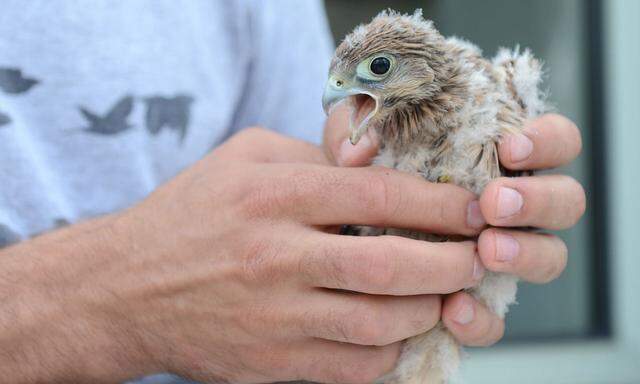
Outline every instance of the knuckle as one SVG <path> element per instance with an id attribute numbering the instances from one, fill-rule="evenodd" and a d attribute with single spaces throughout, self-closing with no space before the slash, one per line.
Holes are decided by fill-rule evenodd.
<path id="1" fill-rule="evenodd" d="M 250 146 L 255 143 L 259 143 L 264 141 L 267 138 L 275 134 L 264 127 L 257 126 L 253 126 L 240 130 L 239 132 L 232 136 L 229 142 L 232 146 L 236 146 L 236 145 L 244 147 Z"/>
<path id="2" fill-rule="evenodd" d="M 256 141 L 272 135 L 274 133 L 261 126 L 251 126 L 253 127 L 248 127 L 240 131 L 236 136 L 245 140 Z"/>
<path id="3" fill-rule="evenodd" d="M 501 339 L 504 331 L 504 324 L 502 320 L 495 318 L 491 314 L 491 318 L 487 318 L 483 321 L 479 321 L 472 331 L 472 334 L 470 338 L 470 344 L 474 346 L 488 346 L 494 344 Z"/>
<path id="4" fill-rule="evenodd" d="M 484 216 L 489 223 L 495 225 L 497 221 L 497 199 L 499 188 L 507 183 L 508 179 L 505 177 L 500 177 L 490 181 L 482 192 L 480 196 L 480 205 L 481 211 Z"/>
<path id="5" fill-rule="evenodd" d="M 473 281 L 473 274 L 474 262 L 476 257 L 475 248 L 475 244 L 471 242 L 465 242 L 463 243 L 449 243 L 445 244 L 449 249 L 445 254 L 452 254 L 461 255 L 458 257 L 450 257 L 444 260 L 444 263 L 442 276 L 447 276 L 447 279 L 443 280 L 443 293 L 452 293 L 468 287 Z"/>
<path id="6" fill-rule="evenodd" d="M 362 283 L 367 287 L 372 290 L 380 292 L 385 292 L 394 286 L 397 279 L 396 263 L 398 252 L 395 246 L 391 244 L 390 239 L 380 237 L 377 245 L 368 250 L 367 254 L 360 258 L 364 262 L 359 266 L 361 267 L 354 269 L 359 272 Z"/>
<path id="7" fill-rule="evenodd" d="M 260 177 L 253 181 L 249 181 L 249 185 L 245 192 L 242 206 L 244 212 L 248 217 L 261 218 L 272 218 L 274 214 L 281 213 L 286 210 L 299 209 L 304 209 L 308 204 L 308 196 L 321 188 L 321 182 L 314 175 L 304 170 L 294 170 L 277 176 L 268 176 Z"/>
<path id="8" fill-rule="evenodd" d="M 557 139 L 557 145 L 550 147 L 556 150 L 553 153 L 553 159 L 560 165 L 576 157 L 582 151 L 582 140 L 580 131 L 576 124 L 566 117 L 558 114 L 548 114 L 541 117 L 540 123 L 542 128 L 543 127 Z"/>
<path id="9" fill-rule="evenodd" d="M 579 129 L 576 124 L 572 121 L 567 119 L 568 121 L 567 132 L 568 130 L 568 139 L 572 145 L 573 150 L 571 153 L 572 157 L 576 157 L 581 153 L 583 145 L 581 133 Z"/>
<path id="10" fill-rule="evenodd" d="M 280 271 L 277 263 L 275 259 L 278 252 L 275 249 L 276 247 L 273 242 L 262 238 L 257 238 L 249 245 L 245 254 L 242 260 L 242 266 L 241 273 L 245 281 L 257 281 L 274 280 Z"/>
<path id="11" fill-rule="evenodd" d="M 572 122 L 569 119 L 557 113 L 548 113 L 539 117 L 538 122 L 539 125 L 552 132 L 557 132 L 563 129 L 567 124 Z"/>
<path id="12" fill-rule="evenodd" d="M 358 269 L 352 257 L 350 257 L 339 247 L 326 244 L 320 248 L 321 257 L 319 258 L 319 262 L 322 263 L 323 267 L 319 269 L 335 284 L 338 289 L 347 287 L 349 276 L 352 275 L 351 271 L 357 271 Z"/>
<path id="13" fill-rule="evenodd" d="M 390 334 L 391 320 L 386 312 L 381 310 L 373 305 L 366 305 L 362 308 L 358 309 L 358 313 L 351 317 L 348 333 L 352 341 L 364 345 L 386 345 L 390 343 L 388 339 Z"/>
<path id="14" fill-rule="evenodd" d="M 346 364 L 341 366 L 336 377 L 336 381 L 342 383 L 356 384 L 371 383 L 375 381 L 386 373 L 388 363 L 386 361 L 388 358 L 381 353 L 365 358 L 358 359 L 350 364 Z"/>
<path id="15" fill-rule="evenodd" d="M 575 221 L 579 220 L 579 218 L 583 216 L 586 210 L 586 194 L 584 189 L 582 185 L 575 179 L 571 178 L 574 185 L 576 191 L 574 195 L 577 199 L 576 206 L 576 217 Z"/>
<path id="16" fill-rule="evenodd" d="M 491 336 L 483 343 L 486 346 L 490 346 L 496 343 L 503 338 L 505 330 L 505 325 L 503 320 L 495 320 L 490 323 L 488 334 Z"/>
<path id="17" fill-rule="evenodd" d="M 437 210 L 436 216 L 437 224 L 442 227 L 446 223 L 449 216 L 449 199 L 443 199 L 437 203 L 433 208 Z"/>
<path id="18" fill-rule="evenodd" d="M 391 182 L 387 171 L 380 169 L 376 169 L 371 171 L 363 181 L 359 193 L 364 192 L 364 209 L 371 213 L 373 221 L 380 223 L 386 222 L 398 212 L 401 202 L 401 191 L 398 185 Z"/>
<path id="19" fill-rule="evenodd" d="M 568 261 L 568 248 L 565 242 L 560 239 L 558 239 L 560 249 L 559 250 L 559 254 L 558 261 L 556 265 L 557 266 L 554 275 L 556 277 L 560 276 L 562 273 L 566 268 Z"/>
<path id="20" fill-rule="evenodd" d="M 272 214 L 274 207 L 282 204 L 283 199 L 281 185 L 270 178 L 259 178 L 249 183 L 250 185 L 245 192 L 241 203 L 242 211 L 246 217 L 259 218 L 268 217 Z"/>
<path id="21" fill-rule="evenodd" d="M 475 232 L 475 230 L 467 226 L 466 215 L 467 206 L 464 201 L 469 201 L 468 198 L 462 190 L 449 184 L 437 184 L 433 186 L 433 195 L 434 199 L 429 205 L 429 215 L 432 221 L 431 225 L 444 231 L 448 232 L 451 230 L 466 234 L 470 234 Z"/>
<path id="22" fill-rule="evenodd" d="M 383 356 L 375 357 L 367 360 L 360 369 L 359 379 L 365 383 L 370 383 L 375 382 L 379 378 L 386 374 L 388 370 L 388 365 L 386 356 Z"/>
<path id="23" fill-rule="evenodd" d="M 576 224 L 586 211 L 586 195 L 583 187 L 577 180 L 569 176 L 562 176 L 561 182 L 564 183 L 565 194 L 560 194 L 556 200 L 553 195 L 552 195 L 549 201 L 554 201 L 562 206 L 558 207 L 551 203 L 549 207 L 550 208 L 549 215 L 558 216 L 558 212 L 563 212 L 563 227 L 571 226 Z"/>
<path id="24" fill-rule="evenodd" d="M 483 231 L 478 238 L 478 253 L 483 265 L 487 267 L 490 270 L 496 272 L 502 272 L 501 268 L 503 263 L 501 263 L 496 260 L 497 248 L 496 244 L 498 231 L 493 228 L 490 228 Z"/>
<path id="25" fill-rule="evenodd" d="M 567 262 L 568 258 L 568 249 L 565 243 L 560 238 L 554 237 L 554 241 L 556 250 L 552 252 L 555 256 L 546 269 L 543 274 L 541 281 L 543 283 L 547 283 L 559 277 L 562 273 L 566 267 Z"/>
<path id="26" fill-rule="evenodd" d="M 429 295 L 425 303 L 418 308 L 411 324 L 413 330 L 421 332 L 425 332 L 433 328 L 440 321 L 442 310 L 442 297 L 439 295 Z"/>

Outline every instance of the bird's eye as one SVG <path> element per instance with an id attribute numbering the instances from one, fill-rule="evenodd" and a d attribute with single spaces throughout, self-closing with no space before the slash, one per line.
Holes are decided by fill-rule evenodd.
<path id="1" fill-rule="evenodd" d="M 389 59 L 385 57 L 377 57 L 371 61 L 370 65 L 370 69 L 373 74 L 378 75 L 382 75 L 386 74 L 389 70 L 391 65 L 391 63 Z"/>
<path id="2" fill-rule="evenodd" d="M 391 73 L 395 64 L 395 60 L 393 56 L 385 53 L 378 53 L 360 62 L 356 70 L 357 77 L 362 80 L 372 82 L 377 82 L 381 81 Z"/>

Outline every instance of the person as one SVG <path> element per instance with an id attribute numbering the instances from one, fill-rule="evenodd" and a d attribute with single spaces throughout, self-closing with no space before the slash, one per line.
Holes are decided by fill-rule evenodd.
<path id="1" fill-rule="evenodd" d="M 480 197 L 450 184 L 431 184 L 393 170 L 366 166 L 377 149 L 375 137 L 365 136 L 356 147 L 346 144 L 346 110 L 338 109 L 325 121 L 320 100 L 332 47 L 321 1 L 202 1 L 142 0 L 137 2 L 97 0 L 90 3 L 5 0 L 0 20 L 0 238 L 5 246 L 0 252 L 0 376 L 5 383 L 66 382 L 119 382 L 165 371 L 197 381 L 241 383 L 298 380 L 347 383 L 371 381 L 393 368 L 403 340 L 432 328 L 440 319 L 464 345 L 487 346 L 502 338 L 504 323 L 462 290 L 477 283 L 486 269 L 516 274 L 526 281 L 545 283 L 559 276 L 566 264 L 567 248 L 557 237 L 518 229 L 529 226 L 556 230 L 572 226 L 586 209 L 583 188 L 568 176 L 550 175 L 494 180 Z M 506 137 L 499 149 L 501 163 L 510 170 L 554 168 L 572 161 L 580 153 L 580 135 L 574 124 L 560 115 L 547 115 L 527 123 L 524 134 Z M 391 236 L 373 237 L 339 236 L 335 228 L 343 223 L 412 228 L 479 238 L 458 243 L 431 243 Z M 143 382 L 168 382 L 175 378 L 154 375 Z"/>

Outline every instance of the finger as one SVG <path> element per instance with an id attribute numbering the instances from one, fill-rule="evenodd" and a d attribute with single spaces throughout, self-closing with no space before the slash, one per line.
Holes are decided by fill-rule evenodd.
<path id="1" fill-rule="evenodd" d="M 376 155 L 379 147 L 379 141 L 377 135 L 370 130 L 362 136 L 360 140 L 356 145 L 352 145 L 349 139 L 349 108 L 343 103 L 336 106 L 332 111 L 325 124 L 324 133 L 323 146 L 326 156 L 332 164 L 349 167 L 358 166 L 362 166 L 370 164 L 371 159 Z"/>
<path id="2" fill-rule="evenodd" d="M 469 294 L 465 292 L 458 292 L 444 298 L 443 304 L 442 317 L 443 322 L 453 335 L 461 344 L 469 346 L 487 346 L 495 343 L 502 338 L 504 331 L 504 321 L 477 301 Z"/>
<path id="3" fill-rule="evenodd" d="M 293 379 L 327 383 L 370 383 L 393 370 L 400 354 L 402 344 L 398 343 L 382 347 L 374 346 L 363 346 L 345 343 L 340 343 L 317 339 L 310 341 L 306 341 L 290 348 L 289 363 L 297 368 L 298 376 Z"/>
<path id="4" fill-rule="evenodd" d="M 434 243 L 394 236 L 343 236 L 320 233 L 315 233 L 306 250 L 297 262 L 298 268 L 297 275 L 310 287 L 341 289 L 373 294 L 396 295 L 432 294 L 449 293 L 475 285 L 481 280 L 484 271 L 473 242 L 448 242 Z"/>
<path id="5" fill-rule="evenodd" d="M 435 326 L 440 318 L 440 295 L 420 295 L 396 297 L 392 296 L 370 295 L 330 290 L 317 290 L 316 294 L 308 300 L 298 322 L 304 335 L 324 339 L 362 345 L 388 345 L 425 332 Z"/>
<path id="6" fill-rule="evenodd" d="M 499 229 L 488 229 L 481 234 L 478 241 L 478 251 L 484 265 L 491 271 L 513 274 L 527 281 L 537 283 L 546 283 L 557 278 L 565 268 L 567 263 L 567 247 L 561 239 L 554 235 Z"/>
<path id="7" fill-rule="evenodd" d="M 312 225 L 330 225 L 353 224 L 384 227 L 409 228 L 432 233 L 474 235 L 485 225 L 478 203 L 474 194 L 460 187 L 443 183 L 429 183 L 419 177 L 380 167 L 354 168 L 319 167 L 292 167 L 282 168 L 270 167 L 270 173 L 255 181 L 256 186 L 246 195 L 248 213 L 263 213 L 267 206 L 272 217 L 278 215 L 277 209 L 284 217 L 293 218 Z"/>
<path id="8" fill-rule="evenodd" d="M 483 215 L 489 223 L 495 226 L 511 227 L 516 226 L 531 226 L 549 229 L 565 229 L 574 225 L 584 213 L 586 206 L 586 200 L 584 191 L 581 185 L 573 179 L 567 176 L 557 175 L 545 175 L 532 177 L 500 178 L 491 181 L 485 189 L 480 198 L 480 207 Z"/>
<path id="9" fill-rule="evenodd" d="M 233 136 L 225 143 L 212 152 L 212 156 L 223 156 L 227 159 L 234 159 L 246 161 L 276 163 L 293 163 L 298 162 L 320 164 L 329 164 L 321 149 L 313 144 L 282 135 L 267 129 L 259 127 L 251 127 L 243 130 Z"/>
<path id="10" fill-rule="evenodd" d="M 508 169 L 519 170 L 542 169 L 556 167 L 569 163 L 579 155 L 582 145 L 580 131 L 574 123 L 561 115 L 553 114 L 547 114 L 527 122 L 521 134 L 512 134 L 505 137 L 498 146 L 500 162 Z"/>

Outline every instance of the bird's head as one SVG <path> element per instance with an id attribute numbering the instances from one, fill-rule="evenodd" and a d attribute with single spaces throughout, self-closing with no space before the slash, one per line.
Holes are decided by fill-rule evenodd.
<path id="1" fill-rule="evenodd" d="M 346 101 L 351 109 L 350 126 L 351 132 L 350 139 L 352 144 L 356 144 L 364 133 L 372 126 L 380 125 L 395 112 L 401 109 L 427 108 L 430 100 L 435 108 L 439 108 L 437 99 L 451 76 L 451 60 L 447 56 L 443 38 L 430 22 L 423 19 L 421 11 L 417 10 L 413 15 L 404 15 L 391 11 L 384 11 L 379 14 L 368 24 L 358 26 L 337 48 L 331 64 L 329 76 L 323 95 L 323 107 L 327 113 L 339 102 Z"/>

